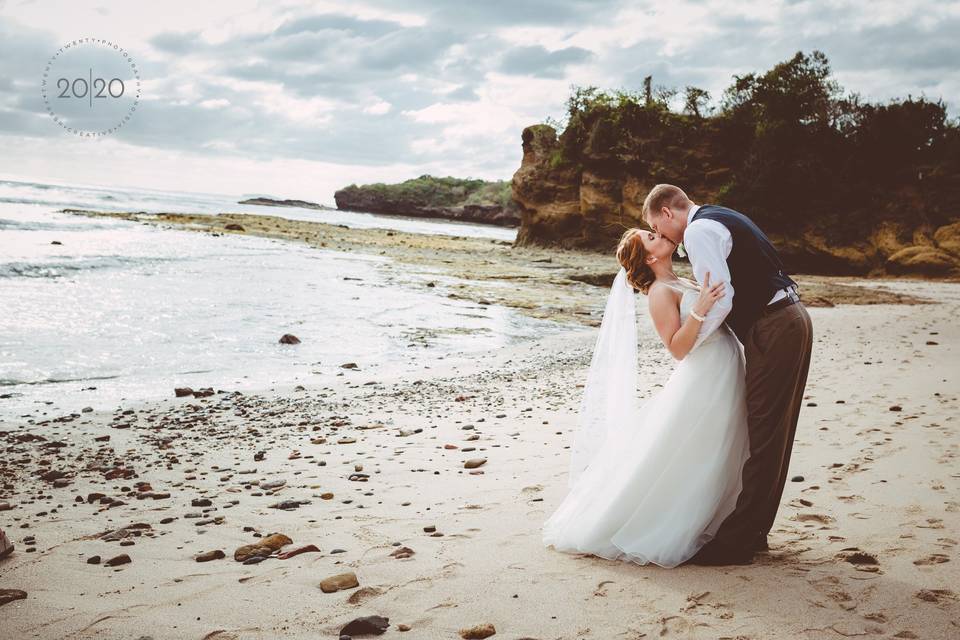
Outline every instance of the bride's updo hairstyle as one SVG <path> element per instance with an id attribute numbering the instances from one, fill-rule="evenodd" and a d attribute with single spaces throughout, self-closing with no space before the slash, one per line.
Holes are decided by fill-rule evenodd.
<path id="1" fill-rule="evenodd" d="M 641 235 L 645 230 L 638 228 L 629 228 L 623 234 L 617 246 L 616 255 L 619 262 L 626 271 L 626 278 L 629 284 L 636 290 L 646 295 L 655 278 L 653 271 L 645 261 L 647 253 L 641 241 Z"/>

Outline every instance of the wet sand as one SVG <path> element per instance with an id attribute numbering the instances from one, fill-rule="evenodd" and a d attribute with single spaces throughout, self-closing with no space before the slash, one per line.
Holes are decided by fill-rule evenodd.
<path id="1" fill-rule="evenodd" d="M 0 525 L 16 548 L 0 569 L 0 638 L 335 638 L 343 625 L 360 616 L 386 616 L 390 625 L 383 637 L 456 638 L 465 629 L 489 623 L 503 638 L 835 638 L 839 637 L 948 638 L 960 634 L 959 570 L 956 550 L 960 525 L 957 354 L 960 343 L 960 284 L 939 282 L 800 278 L 808 298 L 815 284 L 834 306 L 811 308 L 816 339 L 813 360 L 787 487 L 768 551 L 749 566 L 657 568 L 560 553 L 541 545 L 539 527 L 565 494 L 570 436 L 606 290 L 569 280 L 571 275 L 612 273 L 606 256 L 534 249 L 516 250 L 488 240 L 442 239 L 384 231 L 329 229 L 268 217 L 235 216 L 247 231 L 390 256 L 407 267 L 457 276 L 439 295 L 458 295 L 579 321 L 569 331 L 478 357 L 468 365 L 438 362 L 417 379 L 372 377 L 360 366 L 303 388 L 271 388 L 255 394 L 222 390 L 161 401 L 85 412 L 82 407 L 56 406 L 1 424 Z M 673 363 L 644 318 L 641 323 L 641 391 L 649 397 L 665 379 Z M 318 549 L 283 559 L 264 547 L 253 548 L 254 565 L 235 561 L 237 548 L 263 541 L 276 532 L 285 535 L 280 553 L 311 545 Z M 325 578 L 353 572 L 358 584 L 328 594 L 319 587 Z M 178 221 L 209 233 L 211 220 L 178 216 Z M 198 563 L 201 554 L 217 551 L 226 557 Z M 130 563 L 104 565 L 125 553 Z"/>

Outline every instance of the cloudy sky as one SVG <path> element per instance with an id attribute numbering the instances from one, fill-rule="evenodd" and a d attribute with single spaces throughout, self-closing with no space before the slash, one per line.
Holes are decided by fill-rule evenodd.
<path id="1" fill-rule="evenodd" d="M 520 130 L 525 126 L 561 116 L 572 84 L 638 90 L 644 76 L 653 74 L 655 84 L 682 87 L 690 83 L 718 95 L 735 74 L 764 70 L 800 51 L 824 50 L 842 86 L 874 101 L 916 95 L 944 99 L 954 117 L 960 110 L 960 2 L 950 0 L 792 1 L 436 0 L 262 1 L 248 0 L 147 2 L 0 0 L 0 178 L 239 194 L 260 193 L 332 203 L 333 190 L 352 182 L 396 181 L 425 174 L 507 179 L 520 164 Z M 63 43 L 79 37 L 100 37 L 118 42 L 139 60 L 143 81 L 142 104 L 128 125 L 112 136 L 94 140 L 71 137 L 44 112 L 39 87 L 44 64 Z"/>

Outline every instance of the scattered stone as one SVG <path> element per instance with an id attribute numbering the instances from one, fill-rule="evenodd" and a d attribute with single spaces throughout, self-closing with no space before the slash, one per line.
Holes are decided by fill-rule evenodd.
<path id="1" fill-rule="evenodd" d="M 358 365 L 354 362 L 347 362 L 349 363 L 344 363 L 340 365 L 341 368 L 348 369 L 357 369 Z"/>
<path id="2" fill-rule="evenodd" d="M 13 506 L 6 502 L 0 502 L 0 512 L 5 511 L 12 510 Z"/>
<path id="3" fill-rule="evenodd" d="M 175 393 L 175 397 L 184 397 L 193 395 L 194 393 L 193 389 L 189 387 L 183 387 L 179 388 L 174 388 Z"/>
<path id="4" fill-rule="evenodd" d="M 44 473 L 40 475 L 40 479 L 52 483 L 55 481 L 65 477 L 67 474 L 61 471 L 52 470 Z"/>
<path id="5" fill-rule="evenodd" d="M 89 413 L 94 411 L 93 407 L 88 406 L 81 409 L 82 413 Z"/>
<path id="6" fill-rule="evenodd" d="M 191 507 L 207 507 L 212 506 L 212 500 L 205 498 L 199 498 L 191 500 Z"/>
<path id="7" fill-rule="evenodd" d="M 316 552 L 320 552 L 320 549 L 315 545 L 311 544 L 277 554 L 277 559 L 285 560 L 294 557 L 303 553 Z"/>
<path id="8" fill-rule="evenodd" d="M 242 225 L 235 223 L 230 223 L 225 225 L 224 229 L 227 230 L 241 231 L 245 231 L 245 229 Z"/>
<path id="9" fill-rule="evenodd" d="M 252 557 L 259 556 L 265 557 L 270 555 L 284 546 L 292 543 L 291 539 L 285 535 L 281 534 L 273 534 L 273 535 L 263 538 L 255 544 L 241 546 L 234 552 L 234 559 L 239 562 L 244 562 Z"/>
<path id="10" fill-rule="evenodd" d="M 411 630 L 411 626 L 403 623 L 399 623 L 397 626 L 398 631 L 399 631 L 403 632 Z"/>
<path id="11" fill-rule="evenodd" d="M 380 635 L 384 633 L 389 626 L 389 619 L 381 616 L 374 615 L 357 618 L 353 620 L 343 627 L 340 632 L 341 636 L 346 635 Z"/>
<path id="12" fill-rule="evenodd" d="M 112 558 L 103 563 L 107 566 L 113 567 L 122 565 L 127 564 L 132 562 L 131 558 L 126 554 L 122 554 Z"/>
<path id="13" fill-rule="evenodd" d="M 199 554 L 195 558 L 196 562 L 206 562 L 225 558 L 225 553 L 221 550 L 216 550 L 210 551 Z"/>
<path id="14" fill-rule="evenodd" d="M 208 387 L 209 388 L 204 388 L 197 390 L 192 393 L 195 398 L 200 398 L 212 396 L 215 392 L 212 388 Z"/>
<path id="15" fill-rule="evenodd" d="M 101 556 L 98 555 L 94 555 L 87 559 L 87 564 L 95 565 L 99 565 L 101 562 Z"/>
<path id="16" fill-rule="evenodd" d="M 151 525 L 144 523 L 135 523 L 116 530 L 105 532 L 99 536 L 101 540 L 108 542 L 113 542 L 122 540 L 131 537 L 140 536 L 142 531 L 151 529 Z"/>
<path id="17" fill-rule="evenodd" d="M 264 483 L 260 483 L 260 488 L 266 490 L 271 490 L 276 489 L 282 487 L 286 484 L 286 480 L 275 480 L 273 481 L 269 481 Z"/>
<path id="18" fill-rule="evenodd" d="M 893 405 L 889 407 L 889 411 L 895 412 L 899 412 L 902 411 L 902 407 L 899 405 Z"/>
<path id="19" fill-rule="evenodd" d="M 389 555 L 397 559 L 403 559 L 411 557 L 415 554 L 414 550 L 406 546 L 402 546 L 394 550 Z"/>
<path id="20" fill-rule="evenodd" d="M 494 625 L 487 623 L 486 623 L 469 628 L 460 630 L 459 633 L 464 640 L 480 640 L 495 635 L 496 631 Z"/>
<path id="21" fill-rule="evenodd" d="M 329 577 L 320 582 L 320 589 L 325 593 L 333 593 L 342 590 L 358 587 L 359 583 L 356 575 L 352 572 L 348 572 Z"/>
<path id="22" fill-rule="evenodd" d="M 279 340 L 279 344 L 300 344 L 301 340 L 296 336 L 292 334 L 284 334 Z"/>
<path id="23" fill-rule="evenodd" d="M 804 480 L 804 476 L 800 475 L 796 475 L 798 476 L 793 476 L 791 479 L 792 482 L 803 482 Z"/>
<path id="24" fill-rule="evenodd" d="M 469 469 L 473 469 L 483 465 L 488 461 L 484 458 L 474 458 L 467 460 L 464 464 L 464 468 Z"/>
<path id="25" fill-rule="evenodd" d="M 27 595 L 25 591 L 14 589 L 0 589 L 0 606 L 20 599 L 25 599 Z"/>
<path id="26" fill-rule="evenodd" d="M 269 505 L 269 508 L 284 510 L 292 510 L 296 509 L 300 506 L 310 504 L 310 500 L 286 500 L 280 502 Z"/>

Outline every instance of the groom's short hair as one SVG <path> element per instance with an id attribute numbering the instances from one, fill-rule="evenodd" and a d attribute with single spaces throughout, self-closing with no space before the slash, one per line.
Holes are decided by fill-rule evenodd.
<path id="1" fill-rule="evenodd" d="M 661 183 L 654 186 L 645 198 L 642 209 L 642 215 L 645 221 L 653 214 L 660 215 L 660 211 L 663 206 L 680 209 L 684 208 L 684 205 L 690 201 L 685 192 L 678 187 L 670 184 Z"/>

